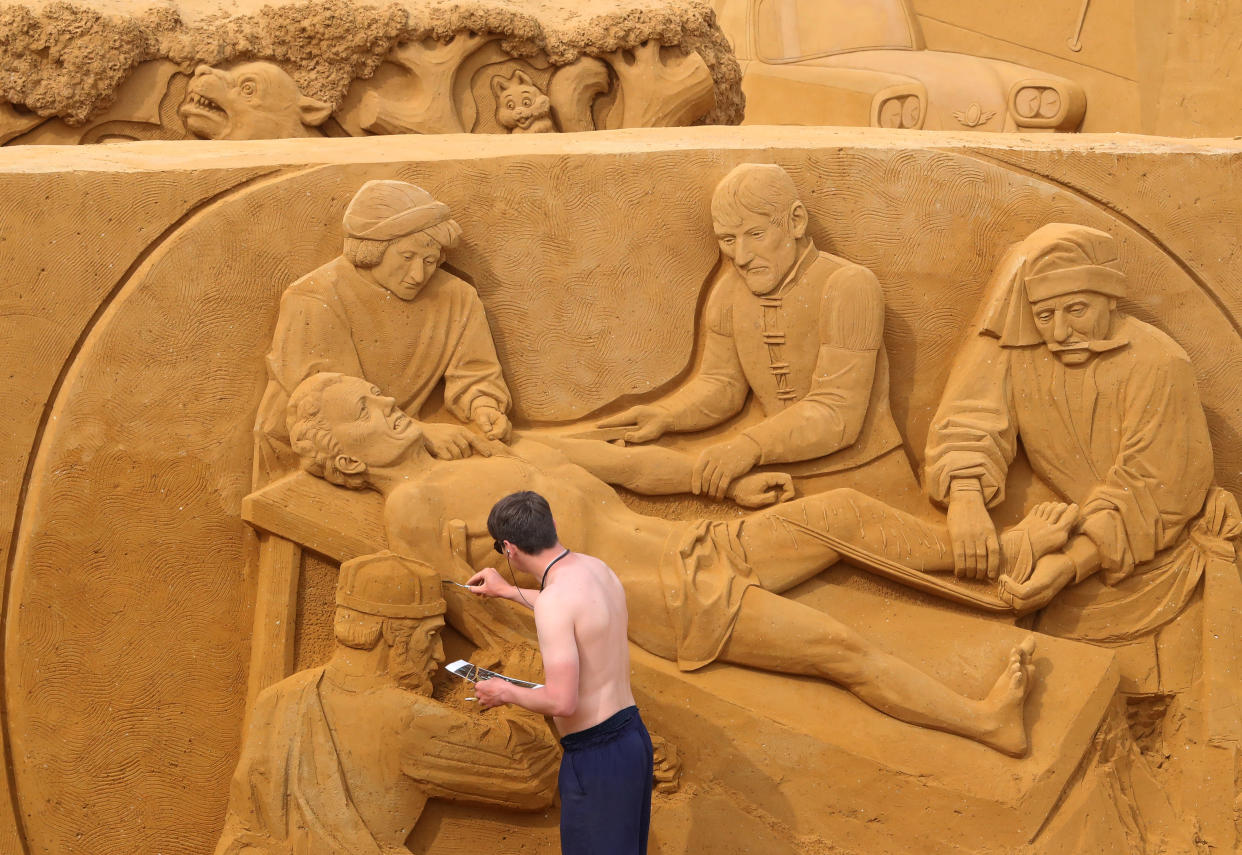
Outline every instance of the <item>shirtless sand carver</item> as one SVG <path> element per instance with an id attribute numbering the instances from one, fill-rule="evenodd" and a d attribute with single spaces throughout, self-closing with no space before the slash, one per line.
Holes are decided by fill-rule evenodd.
<path id="1" fill-rule="evenodd" d="M 629 605 L 629 640 L 689 671 L 717 660 L 773 671 L 813 676 L 839 684 L 878 710 L 907 722 L 963 735 L 1015 756 L 1028 748 L 1022 708 L 1033 679 L 1033 637 L 1014 647 L 986 698 L 968 698 L 902 660 L 884 652 L 835 618 L 779 595 L 838 561 L 840 554 L 812 534 L 818 527 L 926 571 L 953 567 L 948 533 L 852 490 L 836 490 L 781 504 L 735 521 L 668 521 L 630 511 L 605 480 L 642 492 L 686 492 L 694 459 L 669 449 L 636 448 L 625 466 L 595 464 L 592 447 L 563 451 L 519 435 L 508 449 L 496 443 L 494 454 L 451 461 L 432 459 L 421 440 L 419 426 L 367 381 L 337 374 L 317 374 L 297 386 L 287 411 L 291 442 L 305 470 L 340 486 L 375 489 L 385 497 L 385 520 L 391 549 L 448 568 L 454 560 L 445 530 L 449 521 L 465 521 L 472 564 L 479 568 L 493 547 L 485 522 L 495 500 L 511 493 L 530 489 L 546 497 L 558 519 L 561 540 L 608 563 L 622 584 Z M 730 494 L 761 501 L 788 487 L 788 476 L 760 471 L 739 479 Z"/>

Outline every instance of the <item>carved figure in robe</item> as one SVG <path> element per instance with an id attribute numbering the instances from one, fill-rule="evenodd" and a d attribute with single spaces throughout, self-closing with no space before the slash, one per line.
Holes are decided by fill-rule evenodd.
<path id="1" fill-rule="evenodd" d="M 1039 626 L 1044 631 L 1089 641 L 1116 642 L 1154 631 L 1177 616 L 1191 599 L 1214 552 L 1234 553 L 1230 541 L 1242 532 L 1236 503 L 1228 493 L 1212 486 L 1213 460 L 1207 425 L 1188 355 L 1168 335 L 1118 309 L 1127 287 L 1112 235 L 1079 225 L 1051 224 L 1039 229 L 1009 252 L 994 278 L 973 335 L 958 354 L 927 440 L 926 487 L 935 501 L 946 503 L 958 574 L 995 579 L 1003 562 L 988 509 L 1003 501 L 1009 467 L 1020 439 L 1035 473 L 1079 512 L 1070 539 L 1061 549 L 1035 550 L 1001 579 L 1001 595 L 1022 612 L 1043 608 Z"/>
<path id="2" fill-rule="evenodd" d="M 835 618 L 778 595 L 835 563 L 839 554 L 815 533 L 820 529 L 921 567 L 948 567 L 951 561 L 946 532 L 851 490 L 837 490 L 779 505 L 732 522 L 672 521 L 643 516 L 628 509 L 606 482 L 570 460 L 573 455 L 519 435 L 509 450 L 497 443 L 491 456 L 441 462 L 427 453 L 416 424 L 376 387 L 359 379 L 321 373 L 301 383 L 290 401 L 289 426 L 292 444 L 307 472 L 345 487 L 375 489 L 385 496 L 385 524 L 392 549 L 451 567 L 454 555 L 444 529 L 455 520 L 465 524 L 467 551 L 481 561 L 492 549 L 484 521 L 497 498 L 519 490 L 535 490 L 550 500 L 563 540 L 608 562 L 623 583 L 630 608 L 630 640 L 689 671 L 718 660 L 777 671 L 810 675 L 836 682 L 881 711 L 909 722 L 961 734 L 1008 753 L 1023 754 L 1028 746 L 1021 713 L 1031 682 L 1031 643 L 1014 648 L 987 698 L 966 698 L 902 660 L 882 652 Z M 599 465 L 603 476 L 642 493 L 686 492 L 694 459 L 670 449 L 630 448 L 626 466 Z M 742 493 L 789 489 L 789 475 L 759 471 L 732 482 L 731 489 Z M 588 466 L 598 442 L 578 448 Z"/>
<path id="3" fill-rule="evenodd" d="M 463 423 L 475 423 L 488 438 L 503 439 L 511 429 L 506 414 L 511 403 L 483 307 L 473 287 L 440 267 L 444 254 L 460 237 L 460 227 L 450 216 L 449 208 L 415 185 L 399 181 L 369 181 L 359 189 L 346 210 L 343 223 L 346 236 L 342 255 L 294 282 L 284 293 L 267 363 L 269 381 L 256 420 L 255 484 L 265 483 L 274 474 L 296 468 L 296 459 L 289 454 L 283 416 L 290 392 L 305 378 L 319 371 L 337 371 L 367 379 L 395 398 L 404 411 L 415 417 L 438 384 L 443 383 L 445 409 Z M 420 428 L 428 450 L 440 458 L 468 456 L 479 444 L 479 437 L 462 424 L 428 423 Z"/>
<path id="4" fill-rule="evenodd" d="M 556 742 L 544 723 L 533 716 L 464 714 L 432 698 L 431 677 L 445 659 L 440 637 L 446 606 L 439 576 L 431 567 L 386 553 L 357 558 L 342 565 L 336 594 L 335 651 L 326 665 L 297 673 L 260 692 L 249 718 L 241 754 L 232 782 L 228 811 L 216 855 L 316 853 L 320 855 L 399 855 L 410 851 L 403 845 L 429 799 L 440 798 L 520 809 L 544 808 L 552 803 L 559 758 Z"/>
<path id="5" fill-rule="evenodd" d="M 733 480 L 759 466 L 773 466 L 799 476 L 802 493 L 842 485 L 833 475 L 867 465 L 869 483 L 913 486 L 916 482 L 900 446 L 902 440 L 890 413 L 888 360 L 883 342 L 884 298 L 875 276 L 866 268 L 819 250 L 807 232 L 808 216 L 790 176 L 777 165 L 743 164 L 732 170 L 717 186 L 710 205 L 713 225 L 725 263 L 710 286 L 702 320 L 705 336 L 701 366 L 686 384 L 658 403 L 637 406 L 600 423 L 600 427 L 634 428 L 622 435 L 626 442 L 649 442 L 668 432 L 694 432 L 721 424 L 739 413 L 752 393 L 764 415 L 763 420 L 703 450 L 694 466 L 692 492 L 722 497 Z"/>
<path id="6" fill-rule="evenodd" d="M 203 65 L 196 68 L 178 112 L 190 132 L 203 139 L 224 140 L 247 140 L 307 137 L 320 135 L 316 129 L 330 117 L 332 109 L 329 104 L 303 94 L 291 76 L 273 62 L 259 61 L 238 64 L 226 69 Z"/>

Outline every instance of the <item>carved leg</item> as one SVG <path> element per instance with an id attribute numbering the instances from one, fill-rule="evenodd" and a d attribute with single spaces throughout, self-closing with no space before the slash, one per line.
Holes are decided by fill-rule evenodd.
<path id="1" fill-rule="evenodd" d="M 912 724 L 943 730 L 974 739 L 1004 753 L 1022 756 L 1028 745 L 1023 719 L 1023 707 L 1033 679 L 1031 656 L 1035 647 L 1033 635 L 1013 649 L 988 697 L 977 701 L 960 694 L 903 660 L 882 651 L 858 633 L 826 614 L 758 588 L 750 588 L 746 593 L 733 631 L 720 656 L 721 660 L 772 671 L 815 676 L 837 683 L 877 710 Z"/>
<path id="2" fill-rule="evenodd" d="M 489 42 L 497 39 L 496 34 L 456 33 L 447 43 L 429 39 L 397 47 L 389 60 L 410 72 L 408 82 L 398 97 L 387 97 L 377 92 L 369 92 L 364 96 L 360 109 L 361 125 L 373 133 L 458 133 L 467 132 L 460 108 L 454 97 L 456 77 L 465 59 Z"/>
<path id="3" fill-rule="evenodd" d="M 606 57 L 618 79 L 618 101 L 609 113 L 605 122 L 607 129 L 638 127 L 663 127 L 689 125 L 715 107 L 715 94 L 711 74 L 702 58 L 696 53 L 684 53 L 678 48 L 665 48 L 652 39 L 632 51 L 616 51 Z"/>
<path id="4" fill-rule="evenodd" d="M 301 549 L 299 545 L 276 535 L 259 533 L 259 567 L 247 693 L 247 711 L 251 708 L 259 692 L 293 672 L 297 592 L 300 573 Z"/>

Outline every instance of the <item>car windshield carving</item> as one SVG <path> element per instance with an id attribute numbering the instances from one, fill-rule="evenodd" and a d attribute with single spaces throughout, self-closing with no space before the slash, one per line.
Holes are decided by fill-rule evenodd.
<path id="1" fill-rule="evenodd" d="M 756 46 L 759 59 L 772 63 L 791 62 L 862 50 L 881 49 L 914 50 L 915 40 L 907 8 L 901 0 L 878 0 L 874 3 L 855 0 L 759 0 L 755 7 Z"/>

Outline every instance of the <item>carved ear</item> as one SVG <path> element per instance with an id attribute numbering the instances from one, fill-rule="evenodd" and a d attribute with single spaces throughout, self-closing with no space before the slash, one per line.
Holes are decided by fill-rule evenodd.
<path id="1" fill-rule="evenodd" d="M 308 126 L 315 127 L 320 125 L 328 119 L 332 111 L 330 105 L 317 99 L 306 96 L 300 96 L 298 103 L 302 123 Z"/>
<path id="2" fill-rule="evenodd" d="M 533 87 L 534 85 L 532 78 L 520 69 L 517 69 L 514 73 L 511 79 L 520 84 Z"/>
<path id="3" fill-rule="evenodd" d="M 803 204 L 799 201 L 792 206 L 789 215 L 789 223 L 790 231 L 795 239 L 800 239 L 805 235 L 808 224 L 808 214 Z"/>
<path id="4" fill-rule="evenodd" d="M 499 98 L 500 93 L 507 87 L 508 79 L 498 74 L 491 78 L 491 91 L 494 98 Z"/>
<path id="5" fill-rule="evenodd" d="M 342 453 L 337 455 L 334 460 L 334 467 L 340 472 L 347 475 L 357 475 L 366 471 L 366 467 L 364 463 L 356 458 Z"/>

